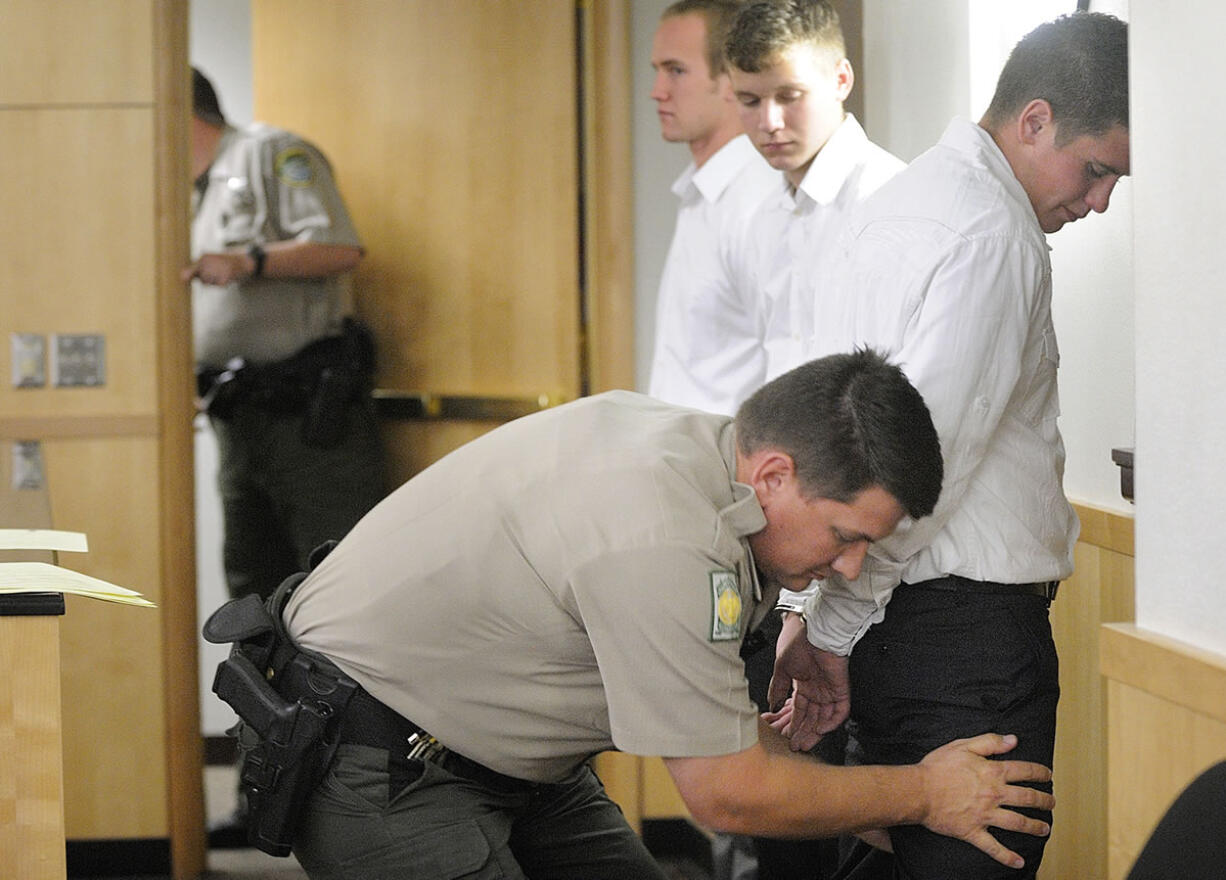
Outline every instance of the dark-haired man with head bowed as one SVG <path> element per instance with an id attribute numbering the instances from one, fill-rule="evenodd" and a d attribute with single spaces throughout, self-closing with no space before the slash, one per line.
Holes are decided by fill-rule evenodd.
<path id="1" fill-rule="evenodd" d="M 948 738 L 1002 729 L 1018 733 L 1018 755 L 1051 766 L 1058 694 L 1057 659 L 1048 617 L 1057 582 L 1071 574 L 1078 523 L 1061 487 L 1065 451 L 1057 425 L 1057 347 L 1051 312 L 1051 269 L 1045 236 L 1090 213 L 1106 211 L 1114 185 L 1129 171 L 1128 26 L 1108 14 L 1076 13 L 1042 25 L 1018 42 L 1000 75 L 994 99 L 979 123 L 954 119 L 938 144 L 862 203 L 846 232 L 834 287 L 816 288 L 811 356 L 868 344 L 889 353 L 923 394 L 941 438 L 946 482 L 936 512 L 875 546 L 859 577 L 828 576 L 799 613 L 786 619 L 771 693 L 777 701 L 796 688 L 785 727 L 799 749 L 846 716 L 868 762 L 907 764 Z M 1026 858 L 1024 874 L 1004 868 L 971 847 L 912 825 L 889 830 L 896 860 L 878 876 L 898 878 L 977 878 L 1035 876 L 1045 840 L 1000 831 L 1001 840 Z"/>

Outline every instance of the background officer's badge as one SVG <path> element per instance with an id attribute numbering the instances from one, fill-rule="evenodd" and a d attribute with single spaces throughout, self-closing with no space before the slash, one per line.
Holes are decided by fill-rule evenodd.
<path id="1" fill-rule="evenodd" d="M 719 570 L 710 573 L 712 596 L 712 618 L 711 641 L 739 640 L 741 633 L 742 603 L 735 573 L 731 571 Z"/>
<path id="2" fill-rule="evenodd" d="M 302 147 L 292 147 L 284 150 L 276 156 L 274 166 L 277 177 L 283 182 L 292 186 L 308 186 L 313 182 L 314 172 L 310 157 Z"/>

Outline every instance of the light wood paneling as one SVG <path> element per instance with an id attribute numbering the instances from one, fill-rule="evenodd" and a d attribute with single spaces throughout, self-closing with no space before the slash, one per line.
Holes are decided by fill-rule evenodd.
<path id="1" fill-rule="evenodd" d="M 14 389 L 9 381 L 0 382 L 0 412 L 25 416 L 108 415 L 151 413 L 155 410 L 154 328 L 153 117 L 149 108 L 1 109 L 0 154 L 4 156 L 5 172 L 0 178 L 0 237 L 7 257 L 0 261 L 0 288 L 6 292 L 4 324 L 7 331 L 39 333 L 103 333 L 106 338 L 106 386 L 99 388 Z M 4 357 L 3 370 L 6 379 L 11 363 Z"/>
<path id="2" fill-rule="evenodd" d="M 0 359 L 0 435 L 42 440 L 53 527 L 87 532 L 92 552 L 61 561 L 77 570 L 139 590 L 160 605 L 154 611 L 70 597 L 58 631 L 62 665 L 65 831 L 70 840 L 171 839 L 175 878 L 195 877 L 203 867 L 203 807 L 196 689 L 191 480 L 191 362 L 187 288 L 177 279 L 187 254 L 187 3 L 182 0 L 0 0 L 0 152 L 7 168 L 0 178 L 0 287 L 7 295 L 0 317 L 0 339 L 11 333 L 100 333 L 106 336 L 106 385 L 97 389 L 11 389 L 8 357 Z"/>
<path id="3" fill-rule="evenodd" d="M 1101 656 L 1103 673 L 1108 679 L 1108 746 L 1109 770 L 1108 847 L 1107 877 L 1118 880 L 1126 875 L 1153 829 L 1179 792 L 1205 768 L 1226 757 L 1226 657 L 1127 624 L 1104 627 Z M 1217 817 L 1206 817 L 1208 834 Z"/>
<path id="4" fill-rule="evenodd" d="M 0 418 L 0 439 L 18 440 L 32 438 L 48 439 L 72 437 L 105 437 L 142 435 L 153 436 L 159 432 L 160 422 L 155 416 L 68 416 L 64 417 L 51 415 L 22 418 Z"/>
<path id="5" fill-rule="evenodd" d="M 190 97 L 188 58 L 188 8 L 182 0 L 159 0 L 154 9 L 154 28 L 157 38 L 153 62 L 157 100 L 154 107 L 155 213 L 156 356 L 158 431 L 158 490 L 159 580 L 162 586 L 162 664 L 167 684 L 163 691 L 162 713 L 165 720 L 168 826 L 174 879 L 196 878 L 205 868 L 205 817 L 203 787 L 203 749 L 198 691 L 197 621 L 193 465 L 194 365 L 190 334 L 190 299 L 178 273 L 189 260 L 189 189 L 180 183 L 190 179 L 189 139 Z"/>
<path id="6" fill-rule="evenodd" d="M 592 392 L 635 387 L 634 367 L 633 214 L 633 164 L 628 133 L 631 129 L 630 23 L 627 3 L 606 1 L 584 4 L 584 130 L 585 250 L 586 345 L 588 389 Z"/>
<path id="7" fill-rule="evenodd" d="M 0 617 L 0 675 L 0 773 L 0 876 L 17 880 L 51 880 L 65 877 L 64 829 L 58 633 L 60 618 L 56 617 Z"/>
<path id="8" fill-rule="evenodd" d="M 606 752 L 595 757 L 594 769 L 610 798 L 620 806 L 627 821 L 636 832 L 641 832 L 643 818 L 639 793 L 642 787 L 641 775 L 643 760 L 637 756 L 619 752 Z"/>
<path id="9" fill-rule="evenodd" d="M 533 0 L 508 4 L 414 0 L 363 0 L 342 4 L 324 0 L 260 0 L 252 5 L 256 116 L 314 139 L 332 161 L 338 181 L 368 251 L 355 280 L 360 312 L 374 325 L 380 344 L 379 382 L 382 386 L 474 394 L 576 393 L 578 389 L 578 174 L 574 5 L 566 0 Z"/>
<path id="10" fill-rule="evenodd" d="M 642 778 L 642 810 L 644 819 L 669 818 L 688 818 L 690 814 L 673 781 L 662 759 L 657 757 L 643 759 Z"/>
<path id="11" fill-rule="evenodd" d="M 1134 566 L 1131 554 L 1132 519 L 1117 513 L 1078 504 L 1077 511 L 1082 523 L 1081 538 L 1075 549 L 1075 573 L 1061 585 L 1058 597 L 1052 606 L 1051 623 L 1060 658 L 1061 695 L 1053 771 L 1057 802 L 1052 833 L 1039 874 L 1041 880 L 1076 877 L 1102 877 L 1106 868 L 1107 802 L 1106 697 L 1098 661 L 1099 624 L 1134 619 Z"/>
<path id="12" fill-rule="evenodd" d="M 152 74 L 149 51 L 153 41 L 153 0 L 55 0 L 4 0 L 0 42 L 0 104 L 21 105 L 132 103 L 153 103 Z M 77 157 L 85 158 L 88 152 L 78 145 Z M 82 209 L 86 202 L 75 203 Z"/>
<path id="13" fill-rule="evenodd" d="M 1075 506 L 1081 523 L 1080 542 L 1098 547 L 1128 556 L 1134 556 L 1134 522 L 1132 516 L 1089 505 L 1079 504 Z"/>
<path id="14" fill-rule="evenodd" d="M 567 0 L 526 0 L 512 4 L 418 0 L 257 0 L 252 7 L 255 113 L 262 120 L 297 132 L 318 144 L 331 160 L 337 181 L 368 252 L 353 278 L 358 313 L 373 327 L 379 348 L 378 384 L 385 388 L 445 394 L 576 397 L 581 391 L 579 149 L 575 6 Z M 387 428 L 393 482 L 397 484 L 495 423 L 435 423 Z M 601 291 L 618 291 L 613 271 L 602 271 Z"/>
<path id="15" fill-rule="evenodd" d="M 164 837 L 167 833 L 165 738 L 163 726 L 162 612 L 69 596 L 61 631 L 63 671 L 66 822 L 68 837 L 75 839 Z M 153 602 L 164 605 L 158 543 L 158 479 L 148 463 L 158 460 L 154 437 L 47 441 L 43 442 L 55 526 L 87 533 L 91 552 L 60 560 L 75 570 L 138 590 Z"/>

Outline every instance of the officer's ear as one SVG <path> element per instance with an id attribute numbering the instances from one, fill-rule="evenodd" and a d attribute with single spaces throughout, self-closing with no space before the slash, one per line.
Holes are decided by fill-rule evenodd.
<path id="1" fill-rule="evenodd" d="M 794 485 L 797 478 L 795 463 L 791 456 L 781 450 L 773 449 L 765 449 L 750 458 L 749 482 L 754 489 L 760 505 L 765 509 L 776 500 L 794 491 Z"/>

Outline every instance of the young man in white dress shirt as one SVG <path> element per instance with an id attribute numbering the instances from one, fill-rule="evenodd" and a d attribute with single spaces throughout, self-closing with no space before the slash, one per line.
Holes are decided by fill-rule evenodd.
<path id="1" fill-rule="evenodd" d="M 1059 676 L 1047 611 L 1058 581 L 1071 574 L 1078 522 L 1062 490 L 1064 451 L 1057 425 L 1057 349 L 1051 314 L 1051 269 L 1045 235 L 1108 205 L 1114 185 L 1129 169 L 1127 25 L 1107 14 L 1077 13 L 1040 26 L 1017 45 L 1002 72 L 992 104 L 980 123 L 954 119 L 938 144 L 861 205 L 847 231 L 835 298 L 820 294 L 810 357 L 867 343 L 889 351 L 925 397 L 941 438 L 946 480 L 936 512 L 875 546 L 858 579 L 825 578 L 800 615 L 786 615 L 771 696 L 779 701 L 796 687 L 785 726 L 799 749 L 850 712 L 853 730 L 868 761 L 901 764 L 939 740 L 1001 728 L 1019 733 L 1018 756 L 1051 766 Z M 858 878 L 959 878 L 1034 877 L 1045 840 L 997 835 L 1026 859 L 1024 874 L 994 864 L 966 848 L 909 826 L 889 829 L 894 856 L 871 855 L 880 869 L 854 874 Z"/>
<path id="2" fill-rule="evenodd" d="M 742 300 L 756 303 L 766 381 L 804 362 L 803 343 L 813 315 L 813 289 L 820 291 L 834 256 L 834 247 L 853 207 L 905 167 L 902 161 L 870 141 L 855 118 L 843 109 L 855 81 L 838 15 L 826 0 L 794 0 L 786 3 L 752 3 L 741 11 L 725 45 L 725 56 L 743 127 L 756 148 L 777 173 L 773 192 L 756 211 L 743 247 L 732 255 L 732 281 Z M 840 857 L 836 841 L 788 841 L 760 838 L 755 841 L 760 880 L 816 880 L 833 875 Z M 751 693 L 764 706 L 774 652 L 745 657 Z M 842 763 L 843 740 L 829 736 L 817 753 L 828 762 Z M 762 626 L 763 641 L 773 646 L 780 625 L 777 617 Z"/>
<path id="3" fill-rule="evenodd" d="M 688 144 L 693 160 L 671 188 L 680 201 L 675 231 L 659 286 L 655 346 L 648 393 L 667 402 L 729 415 L 764 382 L 764 361 L 752 291 L 734 291 L 729 281 L 728 262 L 740 248 L 754 209 L 774 186 L 775 175 L 742 132 L 722 54 L 723 41 L 742 4 L 736 0 L 681 0 L 665 9 L 654 39 L 651 62 L 656 74 L 652 92 L 665 141 Z"/>
<path id="4" fill-rule="evenodd" d="M 848 221 L 851 209 L 901 170 L 905 163 L 869 140 L 857 120 L 843 109 L 855 81 L 838 15 L 827 0 L 752 3 L 741 12 L 724 48 L 743 127 L 766 161 L 779 172 L 773 192 L 755 214 L 747 244 L 734 256 L 733 281 L 739 291 L 752 291 L 761 310 L 759 315 L 768 381 L 805 361 L 803 347 L 813 320 L 815 296 L 820 301 L 839 236 Z"/>

